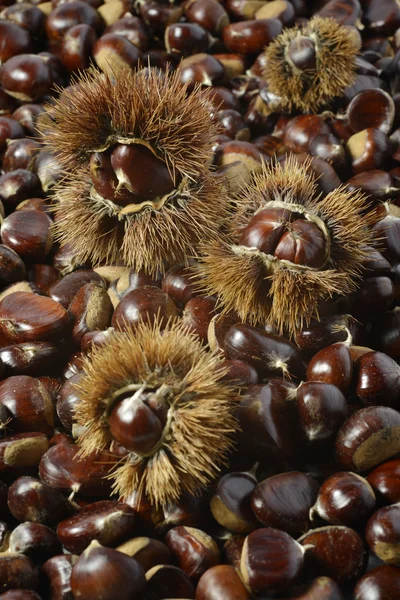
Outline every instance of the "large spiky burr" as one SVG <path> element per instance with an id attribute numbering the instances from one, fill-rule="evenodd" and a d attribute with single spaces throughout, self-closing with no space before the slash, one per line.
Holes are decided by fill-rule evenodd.
<path id="1" fill-rule="evenodd" d="M 230 451 L 237 426 L 236 417 L 237 395 L 233 386 L 223 379 L 226 371 L 223 366 L 223 358 L 208 351 L 196 335 L 191 333 L 179 322 L 171 322 L 162 330 L 157 321 L 152 324 L 141 323 L 133 330 L 114 333 L 106 346 L 96 348 L 85 361 L 84 374 L 77 387 L 78 402 L 75 409 L 76 422 L 85 429 L 78 439 L 83 455 L 106 448 L 113 440 L 126 450 L 113 472 L 115 490 L 123 499 L 135 492 L 142 493 L 157 506 L 178 500 L 182 493 L 197 494 L 215 477 Z"/>
<path id="2" fill-rule="evenodd" d="M 62 93 L 50 110 L 51 118 L 42 129 L 46 146 L 55 153 L 66 169 L 66 175 L 55 190 L 55 218 L 58 241 L 70 244 L 81 260 L 89 260 L 94 264 L 120 262 L 152 274 L 164 270 L 173 263 L 187 263 L 188 258 L 196 254 L 198 243 L 216 236 L 227 214 L 227 207 L 218 178 L 210 173 L 210 163 L 213 138 L 218 130 L 211 116 L 212 111 L 206 92 L 196 88 L 189 96 L 186 86 L 179 81 L 179 74 L 163 73 L 156 69 L 148 68 L 116 74 L 115 78 L 97 71 L 86 72 L 79 77 L 68 93 Z"/>
<path id="3" fill-rule="evenodd" d="M 292 155 L 283 163 L 264 164 L 261 172 L 253 174 L 252 179 L 231 202 L 236 208 L 230 222 L 227 239 L 205 245 L 201 269 L 204 286 L 209 293 L 218 295 L 225 310 L 234 310 L 244 319 L 254 324 L 269 323 L 281 332 L 287 331 L 291 336 L 312 318 L 317 317 L 320 302 L 336 295 L 346 295 L 356 290 L 361 276 L 367 251 L 366 246 L 371 243 L 370 217 L 365 214 L 367 204 L 362 194 L 348 191 L 341 186 L 322 198 L 317 192 L 315 180 L 308 170 L 309 164 L 300 165 Z"/>

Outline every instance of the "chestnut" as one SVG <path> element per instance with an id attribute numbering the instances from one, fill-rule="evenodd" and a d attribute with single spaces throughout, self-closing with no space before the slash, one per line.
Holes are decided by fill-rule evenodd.
<path id="1" fill-rule="evenodd" d="M 296 406 L 301 430 L 307 440 L 311 443 L 325 442 L 331 440 L 336 434 L 340 427 L 348 416 L 348 406 L 345 398 L 339 388 L 331 384 L 318 381 L 308 381 L 303 383 L 297 388 L 296 395 Z"/>
<path id="2" fill-rule="evenodd" d="M 24 280 L 26 272 L 24 263 L 15 251 L 0 243 L 0 283 L 1 287 L 14 282 Z"/>
<path id="3" fill-rule="evenodd" d="M 218 565 L 211 568 L 204 573 L 200 579 L 196 589 L 196 600 L 250 600 L 251 596 L 249 592 L 243 584 L 238 575 L 234 567 L 227 565 Z"/>
<path id="4" fill-rule="evenodd" d="M 48 255 L 52 248 L 53 242 L 53 235 L 50 227 L 52 223 L 51 219 L 45 214 L 37 209 L 30 211 L 17 211 L 8 216 L 3 222 L 1 226 L 1 238 L 2 242 L 12 249 L 23 259 L 28 262 L 40 262 Z"/>
<path id="5" fill-rule="evenodd" d="M 71 513 L 71 507 L 64 496 L 57 490 L 40 481 L 39 479 L 27 476 L 22 476 L 15 480 L 9 488 L 7 502 L 11 513 L 19 522 L 29 521 L 49 525 L 56 523 L 65 518 Z"/>
<path id="6" fill-rule="evenodd" d="M 73 566 L 78 559 L 78 556 L 69 554 L 61 554 L 52 557 L 42 565 L 41 570 L 48 583 L 52 600 L 71 600 L 72 595 L 70 583 L 71 574 Z"/>
<path id="7" fill-rule="evenodd" d="M 172 565 L 157 565 L 146 572 L 146 584 L 145 593 L 140 598 L 144 600 L 163 600 L 166 596 L 172 598 L 181 596 L 181 598 L 195 598 L 195 592 L 194 587 L 188 576 L 180 569 Z"/>
<path id="8" fill-rule="evenodd" d="M 220 478 L 210 504 L 211 511 L 216 521 L 228 530 L 239 533 L 244 533 L 253 530 L 256 526 L 256 522 L 251 510 L 251 497 L 257 485 L 257 481 L 254 475 L 250 472 L 233 472 L 225 475 Z"/>
<path id="9" fill-rule="evenodd" d="M 90 544 L 95 539 L 101 544 L 105 546 L 114 546 L 122 542 L 133 534 L 136 526 L 136 521 L 134 512 L 132 508 L 126 504 L 117 502 L 104 500 L 92 503 L 83 508 L 76 514 L 63 521 L 59 522 L 57 529 L 57 536 L 65 548 L 70 552 L 74 554 L 81 554 Z"/>
<path id="10" fill-rule="evenodd" d="M 39 472 L 41 480 L 53 487 L 59 490 L 74 493 L 79 492 L 81 496 L 96 497 L 108 496 L 111 486 L 106 477 L 113 465 L 111 456 L 106 452 L 94 454 L 84 458 L 78 458 L 79 447 L 71 443 L 60 443 L 42 452 L 43 455 L 39 467 Z"/>
<path id="11" fill-rule="evenodd" d="M 143 569 L 136 560 L 116 550 L 103 547 L 96 542 L 92 543 L 79 558 L 72 568 L 71 579 L 71 590 L 75 600 L 96 600 L 100 597 L 104 600 L 115 600 L 115 594 L 117 589 L 119 600 L 137 600 L 142 599 L 146 581 Z"/>
<path id="12" fill-rule="evenodd" d="M 346 420 L 338 432 L 336 440 L 336 455 L 338 460 L 346 469 L 360 471 L 370 469 L 380 464 L 400 451 L 400 413 L 389 407 L 373 406 L 356 411 Z"/>
<path id="13" fill-rule="evenodd" d="M 42 433 L 35 432 L 31 433 L 21 433 L 10 436 L 0 441 L 0 472 L 9 469 L 33 467 L 37 466 L 49 447 L 49 443 L 47 437 Z"/>
<path id="14" fill-rule="evenodd" d="M 226 46 L 231 52 L 235 52 L 243 54 L 254 54 L 259 53 L 275 38 L 281 33 L 283 26 L 280 20 L 273 18 L 265 18 L 261 19 L 242 21 L 228 25 L 223 30 L 223 40 Z"/>
<path id="15" fill-rule="evenodd" d="M 251 503 L 252 509 L 256 517 L 264 526 L 278 528 L 291 534 L 302 533 L 308 530 L 310 525 L 309 512 L 317 497 L 319 486 L 316 480 L 308 474 L 294 471 L 275 475 L 264 480 L 258 484 L 252 495 Z"/>
<path id="16" fill-rule="evenodd" d="M 347 143 L 346 147 L 351 159 L 353 172 L 355 174 L 370 170 L 379 169 L 384 165 L 390 153 L 390 144 L 388 136 L 384 132 L 376 128 L 370 127 L 362 130 L 351 136 Z"/>
<path id="17" fill-rule="evenodd" d="M 354 589 L 354 600 L 369 600 L 372 598 L 375 600 L 390 600 L 400 596 L 400 569 L 391 565 L 383 565 L 375 568 L 364 574 L 358 581 Z"/>
<path id="18" fill-rule="evenodd" d="M 183 311 L 182 319 L 188 330 L 196 333 L 203 342 L 207 342 L 209 324 L 215 312 L 216 300 L 211 297 L 195 297 L 188 300 Z"/>
<path id="19" fill-rule="evenodd" d="M 247 537 L 243 546 L 240 565 L 241 576 L 246 586 L 255 594 L 275 594 L 286 590 L 299 576 L 303 566 L 305 549 L 285 532 L 271 528 L 262 528 L 252 532 Z"/>
<path id="20" fill-rule="evenodd" d="M 305 561 L 305 574 L 309 574 L 312 576 L 321 575 L 330 577 L 340 585 L 346 584 L 357 579 L 363 573 L 365 558 L 365 551 L 363 542 L 361 538 L 353 529 L 343 526 L 328 526 L 308 531 L 297 541 L 306 548 Z"/>
<path id="21" fill-rule="evenodd" d="M 23 555 L 12 553 L 6 554 L 2 553 L 0 557 L 0 573 L 1 591 L 4 592 L 11 589 L 21 589 L 36 590 L 38 587 L 38 572 L 37 570 L 29 558 Z"/>
<path id="22" fill-rule="evenodd" d="M 400 530 L 399 526 L 400 504 L 399 503 L 381 508 L 374 513 L 367 523 L 365 531 L 365 536 L 370 549 L 382 560 L 386 563 L 397 565 L 400 564 Z"/>
<path id="23" fill-rule="evenodd" d="M 55 7 L 47 18 L 45 26 L 48 39 L 54 42 L 61 42 L 67 32 L 73 27 L 80 24 L 85 24 L 91 26 L 97 34 L 103 27 L 101 18 L 97 10 L 88 3 L 79 0 L 75 0 L 67 3 L 62 3 Z"/>
<path id="24" fill-rule="evenodd" d="M 16 291 L 3 298 L 0 303 L 0 331 L 16 343 L 34 341 L 45 341 L 57 338 L 65 329 L 68 323 L 68 315 L 64 308 L 57 302 L 49 298 L 32 293 L 23 291 Z"/>
<path id="25" fill-rule="evenodd" d="M 375 508 L 376 500 L 374 492 L 371 486 L 366 479 L 352 472 L 339 472 L 326 479 L 320 488 L 315 505 L 311 508 L 311 516 L 317 515 L 326 521 L 333 525 L 339 525 L 356 526 L 363 523 L 369 516 Z"/>
<path id="26" fill-rule="evenodd" d="M 356 133 L 371 127 L 378 129 L 389 135 L 393 125 L 395 114 L 395 105 L 391 96 L 383 90 L 379 89 L 372 89 L 363 91 L 356 95 L 351 101 L 347 108 L 347 118 L 348 124 L 352 131 Z"/>
<path id="27" fill-rule="evenodd" d="M 10 95 L 20 101 L 31 102 L 41 98 L 49 93 L 53 84 L 53 78 L 49 63 L 44 57 L 32 54 L 20 54 L 9 59 L 2 65 L 1 82 L 3 89 Z"/>
<path id="28" fill-rule="evenodd" d="M 196 23 L 175 23 L 168 26 L 165 31 L 165 46 L 168 52 L 174 54 L 181 56 L 187 56 L 208 51 L 212 41 L 210 34 L 203 27 Z"/>
<path id="29" fill-rule="evenodd" d="M 49 435 L 53 432 L 54 424 L 54 409 L 52 400 L 45 386 L 39 381 L 33 377 L 20 375 L 8 377 L 0 383 L 0 404 L 6 407 L 12 419 L 10 424 L 14 432 L 26 432 L 33 431 L 42 432 Z"/>
<path id="30" fill-rule="evenodd" d="M 145 537 L 135 537 L 119 545 L 116 549 L 121 552 L 135 559 L 143 568 L 145 572 L 160 564 L 172 564 L 172 557 L 169 548 L 162 542 L 156 539 Z"/>
<path id="31" fill-rule="evenodd" d="M 42 193 L 40 181 L 35 173 L 26 169 L 15 169 L 15 170 L 7 172 L 0 176 L 0 198 L 6 207 L 13 209 L 23 201 L 30 198 L 40 196 Z"/>
<path id="32" fill-rule="evenodd" d="M 73 299 L 83 286 L 89 283 L 93 283 L 99 286 L 106 288 L 106 281 L 97 273 L 90 269 L 80 269 L 67 274 L 58 281 L 57 281 L 49 288 L 49 295 L 52 299 L 61 304 L 64 308 L 68 308 Z"/>
<path id="33" fill-rule="evenodd" d="M 392 504 L 400 501 L 400 459 L 396 459 L 384 463 L 376 468 L 367 476 L 367 480 L 372 487 L 378 499 L 385 504 Z"/>
<path id="34" fill-rule="evenodd" d="M 62 549 L 60 541 L 54 531 L 41 523 L 27 522 L 19 525 L 11 532 L 9 546 L 9 551 L 13 553 L 19 553 L 27 556 L 36 562 L 43 562 L 55 555 L 60 553 Z"/>
<path id="35" fill-rule="evenodd" d="M 93 56 L 98 66 L 103 72 L 108 74 L 112 78 L 114 74 L 117 74 L 127 68 L 135 68 L 142 57 L 140 50 L 126 38 L 115 33 L 103 34 L 94 44 L 93 49 Z"/>
<path id="36" fill-rule="evenodd" d="M 42 146 L 38 141 L 27 138 L 21 138 L 19 139 L 11 140 L 3 157 L 2 167 L 5 172 L 15 170 L 20 168 L 23 169 L 29 169 L 31 166 L 34 158 Z"/>
<path id="37" fill-rule="evenodd" d="M 165 541 L 172 554 L 178 558 L 179 567 L 192 579 L 197 579 L 210 568 L 220 563 L 220 555 L 218 547 L 215 541 L 207 534 L 201 530 L 191 527 L 180 526 L 170 530 L 165 537 Z"/>
<path id="38" fill-rule="evenodd" d="M 185 17 L 191 22 L 201 26 L 212 34 L 219 35 L 229 23 L 229 18 L 227 13 L 223 6 L 213 0 L 190 0 L 185 4 L 184 11 Z M 195 52 L 191 52 L 193 55 Z"/>
<path id="39" fill-rule="evenodd" d="M 318 381 L 328 383 L 337 387 L 342 393 L 346 394 L 349 388 L 352 379 L 353 369 L 353 365 L 349 350 L 349 344 L 346 342 L 338 342 L 327 347 L 316 353 L 310 361 L 307 368 L 307 381 Z"/>
<path id="40" fill-rule="evenodd" d="M 69 71 L 75 71 L 81 69 L 85 69 L 89 67 L 92 50 L 97 38 L 95 31 L 90 25 L 83 23 L 69 28 L 62 40 L 61 53 L 62 62 Z"/>
<path id="41" fill-rule="evenodd" d="M 32 41 L 30 32 L 16 24 L 5 20 L 0 20 L 0 37 L 2 41 L 0 52 L 0 61 L 2 64 L 12 57 L 17 55 L 26 53 L 32 51 Z"/>
<path id="42" fill-rule="evenodd" d="M 177 309 L 172 299 L 164 292 L 157 287 L 147 285 L 131 291 L 125 295 L 116 308 L 111 321 L 113 327 L 117 330 L 124 330 L 126 326 L 131 327 L 138 324 L 139 321 L 146 322 L 151 322 L 157 319 L 162 323 L 166 323 L 168 318 L 175 318 L 177 315 Z"/>

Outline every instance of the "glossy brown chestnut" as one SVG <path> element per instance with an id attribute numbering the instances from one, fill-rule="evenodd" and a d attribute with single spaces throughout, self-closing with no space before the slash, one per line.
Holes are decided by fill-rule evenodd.
<path id="1" fill-rule="evenodd" d="M 90 269 L 80 269 L 66 275 L 49 288 L 49 294 L 52 299 L 61 304 L 64 308 L 68 308 L 72 300 L 81 288 L 88 283 L 94 283 L 105 288 L 107 287 L 105 280 L 97 273 Z"/>
<path id="2" fill-rule="evenodd" d="M 14 518 L 21 522 L 29 521 L 49 525 L 56 523 L 65 518 L 71 513 L 71 507 L 64 496 L 57 490 L 49 486 L 38 479 L 27 476 L 22 476 L 13 482 L 8 491 L 8 496 L 7 500 L 9 508 Z"/>
<path id="3" fill-rule="evenodd" d="M 400 413 L 389 407 L 373 406 L 356 411 L 346 420 L 339 431 L 336 440 L 336 456 L 340 463 L 347 469 L 357 471 L 363 471 L 377 466 L 400 451 Z"/>
<path id="4" fill-rule="evenodd" d="M 32 377 L 31 376 L 10 376 L 0 383 L 0 403 L 7 408 L 8 413 L 12 419 L 10 426 L 16 433 L 35 431 L 44 433 L 48 435 L 53 432 L 54 422 L 54 409 L 52 399 L 45 386 L 38 380 Z"/>
<path id="5" fill-rule="evenodd" d="M 45 341 L 58 338 L 68 324 L 68 315 L 64 308 L 57 302 L 49 298 L 28 292 L 18 291 L 6 296 L 0 303 L 0 331 L 16 343 L 33 341 Z"/>
<path id="6" fill-rule="evenodd" d="M 79 347 L 83 336 L 89 331 L 106 329 L 110 325 L 113 309 L 110 298 L 107 292 L 104 288 L 93 283 L 88 283 L 81 288 L 71 302 L 68 311 L 69 316 L 73 324 L 72 329 L 72 338 L 75 344 Z"/>
<path id="7" fill-rule="evenodd" d="M 101 18 L 97 10 L 87 3 L 80 0 L 75 0 L 66 4 L 61 3 L 52 10 L 46 21 L 46 32 L 49 39 L 56 42 L 61 42 L 65 34 L 73 27 L 80 24 L 85 24 L 90 26 L 94 29 L 96 33 L 99 33 L 103 27 Z"/>
<path id="8" fill-rule="evenodd" d="M 146 585 L 145 592 L 142 596 L 143 600 L 162 600 L 166 595 L 171 598 L 175 597 L 188 598 L 195 598 L 195 590 L 191 581 L 184 571 L 172 565 L 158 565 L 150 569 L 146 574 Z"/>
<path id="9" fill-rule="evenodd" d="M 115 33 L 124 37 L 137 47 L 142 51 L 146 51 L 149 46 L 149 35 L 145 26 L 140 18 L 136 17 L 127 12 L 124 16 L 112 24 L 106 29 L 105 33 Z"/>
<path id="10" fill-rule="evenodd" d="M 371 486 L 366 479 L 352 472 L 338 472 L 327 479 L 320 488 L 316 502 L 311 511 L 312 518 L 317 515 L 332 525 L 337 525 L 356 526 L 365 521 L 374 509 L 376 502 L 375 494 Z"/>
<path id="11" fill-rule="evenodd" d="M 233 472 L 225 475 L 219 479 L 215 492 L 210 503 L 211 512 L 218 523 L 230 531 L 238 533 L 246 533 L 253 530 L 256 526 L 256 522 L 251 509 L 251 497 L 257 485 L 257 481 L 254 475 L 249 472 Z"/>
<path id="12" fill-rule="evenodd" d="M 219 565 L 211 568 L 202 575 L 196 589 L 196 600 L 250 600 L 251 596 L 240 579 L 234 567 L 227 565 Z"/>
<path id="13" fill-rule="evenodd" d="M 38 572 L 29 558 L 19 554 L 2 554 L 0 557 L 0 579 L 2 587 L 1 590 L 4 591 L 17 588 L 21 589 L 36 590 L 38 586 Z"/>
<path id="14" fill-rule="evenodd" d="M 43 562 L 55 555 L 60 553 L 62 549 L 60 541 L 53 530 L 43 524 L 31 522 L 28 522 L 19 524 L 11 533 L 9 551 L 15 553 L 24 554 L 36 562 Z"/>
<path id="15" fill-rule="evenodd" d="M 3 157 L 2 167 L 5 172 L 21 168 L 22 169 L 29 169 L 35 156 L 39 151 L 41 145 L 38 141 L 27 138 L 22 138 L 20 139 L 16 139 L 9 142 L 7 149 Z"/>
<path id="16" fill-rule="evenodd" d="M 348 123 L 354 134 L 368 128 L 375 128 L 380 130 L 387 134 L 391 131 L 395 115 L 395 106 L 392 98 L 386 91 L 379 89 L 373 89 L 360 92 L 354 97 L 347 108 L 347 115 Z"/>
<path id="17" fill-rule="evenodd" d="M 353 367 L 348 346 L 346 343 L 338 342 L 321 350 L 313 356 L 308 365 L 306 377 L 308 381 L 318 381 L 335 385 L 345 395 L 349 388 L 352 379 Z"/>
<path id="18" fill-rule="evenodd" d="M 216 302 L 215 298 L 209 297 L 199 297 L 190 298 L 186 304 L 183 312 L 182 319 L 189 330 L 197 334 L 203 342 L 207 342 L 208 336 L 208 328 L 211 320 L 215 313 L 215 308 Z"/>
<path id="19" fill-rule="evenodd" d="M 215 58 L 212 55 L 204 53 L 198 53 L 185 58 L 181 61 L 179 69 L 181 74 L 181 79 L 182 83 L 188 83 L 189 90 L 193 90 L 196 83 L 197 83 L 208 87 L 218 83 L 225 77 L 225 71 L 223 65 Z"/>
<path id="20" fill-rule="evenodd" d="M 331 384 L 318 381 L 309 381 L 303 383 L 297 388 L 296 399 L 295 401 L 301 430 L 308 441 L 312 443 L 319 442 L 325 442 L 332 439 L 346 419 L 348 415 L 348 408 L 346 400 L 339 388 Z"/>
<path id="21" fill-rule="evenodd" d="M 115 593 L 118 588 L 119 600 L 138 600 L 143 598 L 143 593 L 146 583 L 144 572 L 138 562 L 122 553 L 110 548 L 105 548 L 94 542 L 85 551 L 73 566 L 71 576 L 71 590 L 75 600 L 115 600 Z"/>
<path id="22" fill-rule="evenodd" d="M 241 576 L 246 586 L 255 594 L 274 594 L 285 590 L 296 580 L 300 573 L 304 563 L 304 548 L 285 532 L 271 528 L 262 528 L 250 533 L 247 537 L 242 550 L 240 569 Z"/>
<path id="23" fill-rule="evenodd" d="M 97 65 L 103 72 L 108 73 L 110 77 L 127 68 L 135 68 L 142 57 L 140 50 L 126 38 L 115 33 L 109 33 L 103 35 L 95 42 L 92 53 Z"/>
<path id="24" fill-rule="evenodd" d="M 61 554 L 52 557 L 40 568 L 48 583 L 51 595 L 51 600 L 71 600 L 72 596 L 70 581 L 72 569 L 78 558 L 78 556 L 65 554 Z"/>
<path id="25" fill-rule="evenodd" d="M 167 272 L 163 278 L 162 283 L 162 290 L 170 296 L 177 306 L 183 308 L 192 297 L 196 295 L 195 287 L 194 270 L 180 265 L 178 265 Z"/>
<path id="26" fill-rule="evenodd" d="M 384 166 L 386 160 L 390 153 L 390 144 L 388 136 L 380 129 L 369 127 L 353 135 L 348 141 L 346 147 L 351 159 L 353 172 L 355 174 L 370 170 L 379 169 Z"/>
<path id="27" fill-rule="evenodd" d="M 291 534 L 302 533 L 308 530 L 310 525 L 309 512 L 317 497 L 319 486 L 316 480 L 308 474 L 294 471 L 286 473 L 281 473 L 268 478 L 258 484 L 252 495 L 251 506 L 256 517 L 264 526 L 278 528 Z"/>
<path id="28" fill-rule="evenodd" d="M 272 377 L 283 374 L 300 378 L 304 376 L 304 365 L 299 350 L 290 342 L 282 337 L 268 333 L 266 331 L 244 324 L 238 323 L 230 328 L 225 337 L 224 347 L 227 358 L 235 360 L 242 360 L 247 362 L 257 370 L 260 375 Z"/>
<path id="29" fill-rule="evenodd" d="M 53 242 L 53 235 L 50 227 L 52 223 L 51 219 L 45 214 L 38 210 L 33 210 L 29 211 L 17 211 L 8 216 L 3 222 L 1 226 L 1 238 L 2 242 L 12 249 L 23 259 L 28 262 L 40 262 L 48 255 L 52 248 Z"/>
<path id="30" fill-rule="evenodd" d="M 131 327 L 135 325 L 140 321 L 145 322 L 152 322 L 157 318 L 164 324 L 170 318 L 175 318 L 177 315 L 177 309 L 171 298 L 164 292 L 157 287 L 153 286 L 144 286 L 126 294 L 116 308 L 111 321 L 113 327 L 117 330 L 123 330 L 126 326 Z"/>
<path id="31" fill-rule="evenodd" d="M 399 503 L 384 507 L 374 513 L 367 523 L 365 531 L 365 536 L 370 549 L 382 560 L 386 563 L 396 565 L 400 565 L 400 505 Z"/>
<path id="32" fill-rule="evenodd" d="M 136 524 L 135 514 L 132 508 L 126 504 L 112 501 L 99 501 L 88 505 L 80 510 L 78 513 L 59 523 L 57 529 L 57 535 L 64 547 L 70 552 L 74 554 L 81 554 L 90 544 L 94 540 L 105 546 L 116 546 L 131 536 L 134 532 Z"/>
<path id="33" fill-rule="evenodd" d="M 110 470 L 113 465 L 111 456 L 106 452 L 90 455 L 84 458 L 78 457 L 79 447 L 71 443 L 60 443 L 51 447 L 48 451 L 44 450 L 42 459 L 39 466 L 39 472 L 41 480 L 52 487 L 65 492 L 74 492 L 86 497 L 107 497 L 110 491 L 110 483 L 106 478 Z"/>
<path id="34" fill-rule="evenodd" d="M 282 22 L 277 19 L 272 19 L 266 18 L 264 19 L 242 21 L 228 25 L 224 28 L 222 34 L 223 40 L 226 46 L 231 52 L 235 52 L 243 54 L 257 54 L 275 38 L 282 32 Z"/>
<path id="35" fill-rule="evenodd" d="M 238 418 L 243 434 L 243 441 L 247 448 L 255 453 L 257 459 L 289 457 L 293 455 L 299 442 L 299 431 L 294 403 L 287 399 L 288 389 L 281 380 L 273 379 L 266 385 L 250 385 L 247 392 L 243 397 L 238 408 Z"/>
<path id="36" fill-rule="evenodd" d="M 400 367 L 394 360 L 385 354 L 380 352 L 370 352 L 359 357 L 355 364 L 356 394 L 361 403 L 365 405 L 377 404 L 385 406 L 392 406 L 396 408 L 400 406 Z"/>
<path id="37" fill-rule="evenodd" d="M 40 181 L 35 173 L 26 169 L 17 169 L 12 171 L 4 173 L 0 178 L 0 198 L 6 207 L 13 209 L 23 201 L 30 198 L 40 196 L 42 193 Z"/>
<path id="38" fill-rule="evenodd" d="M 175 23 L 167 27 L 165 31 L 165 46 L 168 52 L 174 54 L 181 56 L 189 56 L 192 54 L 207 52 L 211 43 L 211 38 L 208 32 L 203 27 L 196 23 Z"/>
<path id="39" fill-rule="evenodd" d="M 20 101 L 31 102 L 41 98 L 49 93 L 53 84 L 53 79 L 51 70 L 48 61 L 42 56 L 31 54 L 20 54 L 9 59 L 2 65 L 1 82 L 3 89 L 10 95 Z"/>
<path id="40" fill-rule="evenodd" d="M 390 565 L 382 565 L 370 570 L 359 579 L 354 589 L 354 600 L 369 600 L 372 598 L 375 600 L 396 600 L 400 595 L 400 569 Z"/>
<path id="41" fill-rule="evenodd" d="M 172 564 L 172 557 L 169 548 L 162 542 L 156 539 L 145 537 L 136 537 L 131 539 L 124 543 L 119 545 L 116 549 L 133 558 L 142 566 L 145 572 L 160 564 Z"/>
<path id="42" fill-rule="evenodd" d="M 69 71 L 75 71 L 79 69 L 85 69 L 89 67 L 92 50 L 97 38 L 95 31 L 89 24 L 80 24 L 69 28 L 62 40 L 61 53 L 62 62 Z"/>
<path id="43" fill-rule="evenodd" d="M 378 499 L 385 504 L 392 504 L 400 501 L 400 459 L 396 459 L 384 463 L 376 468 L 366 477 L 372 487 Z"/>
<path id="44" fill-rule="evenodd" d="M 305 556 L 305 572 L 312 576 L 321 575 L 330 577 L 336 582 L 341 585 L 357 579 L 363 571 L 365 559 L 365 551 L 363 542 L 360 536 L 352 529 L 342 526 L 329 526 L 311 530 L 301 537 L 298 542 L 307 548 Z"/>
<path id="45" fill-rule="evenodd" d="M 220 555 L 218 547 L 216 543 L 212 538 L 202 530 L 191 527 L 175 527 L 168 532 L 165 538 L 165 541 L 172 554 L 177 557 L 179 566 L 186 574 L 193 579 L 197 579 L 203 575 L 208 569 L 220 563 Z"/>
<path id="46" fill-rule="evenodd" d="M 23 280 L 26 274 L 25 265 L 17 253 L 1 243 L 0 248 L 0 281 L 1 287 L 14 282 Z"/>

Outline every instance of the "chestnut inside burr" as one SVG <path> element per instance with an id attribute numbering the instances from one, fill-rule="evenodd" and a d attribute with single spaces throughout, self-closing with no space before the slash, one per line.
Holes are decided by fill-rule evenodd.
<path id="1" fill-rule="evenodd" d="M 179 183 L 179 177 L 174 182 L 166 163 L 156 155 L 155 151 L 146 145 L 139 143 L 125 144 L 119 143 L 102 152 L 93 152 L 90 157 L 90 175 L 92 183 L 97 193 L 103 198 L 111 201 L 118 206 L 125 207 L 131 205 L 141 205 L 146 202 L 159 200 L 159 205 L 163 205 L 160 199 L 173 191 Z M 151 202 L 151 206 L 159 207 L 157 202 Z"/>

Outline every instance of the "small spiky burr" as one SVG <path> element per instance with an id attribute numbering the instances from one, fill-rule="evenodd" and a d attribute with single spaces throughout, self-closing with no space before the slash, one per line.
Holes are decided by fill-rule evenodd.
<path id="1" fill-rule="evenodd" d="M 221 357 L 208 351 L 194 334 L 189 333 L 181 322 L 170 322 L 162 331 L 157 321 L 152 324 L 141 323 L 133 330 L 114 333 L 107 345 L 96 349 L 84 362 L 84 375 L 76 388 L 78 399 L 75 411 L 76 422 L 85 429 L 78 439 L 83 455 L 106 448 L 113 440 L 125 449 L 126 453 L 113 470 L 114 488 L 122 499 L 135 492 L 146 495 L 152 503 L 158 506 L 177 500 L 183 493 L 198 494 L 216 475 L 225 462 L 233 443 L 233 435 L 237 429 L 236 417 L 237 395 L 232 385 L 223 380 L 226 371 Z"/>
<path id="2" fill-rule="evenodd" d="M 212 110 L 207 93 L 197 88 L 188 96 L 187 86 L 180 82 L 179 73 L 163 73 L 156 69 L 149 68 L 115 74 L 115 78 L 94 70 L 82 74 L 68 93 L 62 93 L 49 111 L 51 117 L 43 126 L 44 142 L 66 169 L 66 175 L 54 191 L 56 232 L 59 242 L 70 244 L 81 260 L 90 260 L 93 264 L 122 262 L 138 270 L 143 269 L 151 274 L 165 270 L 173 263 L 187 263 L 189 256 L 195 255 L 198 243 L 216 236 L 228 210 L 221 188 L 220 180 L 209 171 L 213 139 L 219 129 L 211 117 Z"/>
<path id="3" fill-rule="evenodd" d="M 264 77 L 270 92 L 280 98 L 279 103 L 281 108 L 290 112 L 294 109 L 304 112 L 317 112 L 328 107 L 331 101 L 342 94 L 346 87 L 351 86 L 355 79 L 356 56 L 359 50 L 359 40 L 350 29 L 340 24 L 333 18 L 315 17 L 302 26 L 285 29 L 265 50 L 266 65 L 264 71 Z"/>
<path id="4" fill-rule="evenodd" d="M 356 290 L 363 269 L 362 265 L 367 253 L 366 245 L 371 244 L 372 236 L 369 227 L 370 216 L 363 214 L 367 207 L 365 199 L 359 192 L 350 192 L 341 186 L 323 198 L 318 195 L 315 180 L 308 170 L 309 163 L 300 164 L 290 155 L 284 163 L 263 164 L 261 172 L 253 174 L 252 179 L 231 202 L 236 206 L 235 213 L 231 219 L 227 239 L 205 245 L 200 269 L 204 288 L 211 294 L 217 294 L 224 309 L 236 311 L 242 319 L 254 324 L 269 323 L 281 332 L 287 331 L 291 336 L 313 317 L 318 318 L 318 307 L 321 301 L 328 299 L 335 294 L 346 295 Z"/>

